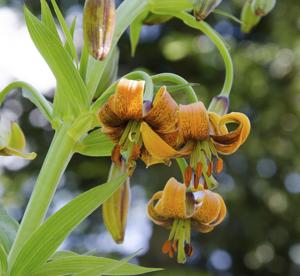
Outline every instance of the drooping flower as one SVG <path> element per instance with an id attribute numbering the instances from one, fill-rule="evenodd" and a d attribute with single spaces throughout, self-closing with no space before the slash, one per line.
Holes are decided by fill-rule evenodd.
<path id="1" fill-rule="evenodd" d="M 219 155 L 220 154 L 226 155 L 234 153 L 244 143 L 250 132 L 250 122 L 245 114 L 234 112 L 221 116 L 212 112 L 208 112 L 202 102 L 199 102 L 187 105 L 179 105 L 178 118 L 178 126 L 179 132 L 177 138 L 175 150 L 173 157 L 184 156 L 190 155 L 190 161 L 189 166 L 186 170 L 185 175 L 185 183 L 188 187 L 192 181 L 197 190 L 202 178 L 204 188 L 214 188 L 216 181 L 213 176 L 213 171 L 220 173 L 223 168 L 223 162 Z M 155 146 L 162 138 L 155 133 L 143 123 L 141 124 L 142 136 L 145 147 L 151 155 L 159 157 L 159 149 Z M 232 130 L 227 129 L 229 124 L 234 124 L 238 126 Z M 184 147 L 184 151 L 180 150 Z"/>
<path id="2" fill-rule="evenodd" d="M 112 155 L 112 159 L 116 164 L 120 163 L 121 154 L 127 161 L 130 173 L 135 168 L 135 160 L 139 157 L 148 165 L 161 162 L 168 163 L 170 158 L 180 154 L 172 148 L 176 146 L 179 131 L 178 126 L 178 105 L 167 91 L 164 85 L 157 92 L 153 101 L 143 101 L 145 81 L 130 80 L 123 78 L 118 83 L 115 94 L 110 97 L 108 101 L 101 109 L 99 113 L 99 118 L 102 125 L 102 131 L 106 134 L 116 143 Z M 150 152 L 144 146 L 144 137 L 148 135 L 150 140 L 153 133 L 160 137 L 155 146 L 159 153 L 158 155 Z M 188 153 L 191 150 L 184 146 L 182 152 Z M 143 133 L 146 128 L 146 134 Z"/>
<path id="3" fill-rule="evenodd" d="M 197 198 L 192 192 L 188 192 L 186 186 L 178 182 L 175 178 L 171 178 L 165 186 L 164 190 L 155 193 L 148 203 L 148 216 L 154 223 L 170 230 L 169 238 L 164 244 L 162 248 L 163 253 L 168 254 L 172 258 L 176 252 L 177 254 L 177 261 L 183 264 L 186 260 L 186 256 L 191 256 L 193 253 L 193 248 L 191 244 L 191 230 L 203 233 L 207 233 L 211 231 L 224 220 L 227 212 L 223 198 L 218 194 L 208 190 L 202 190 L 202 196 Z"/>

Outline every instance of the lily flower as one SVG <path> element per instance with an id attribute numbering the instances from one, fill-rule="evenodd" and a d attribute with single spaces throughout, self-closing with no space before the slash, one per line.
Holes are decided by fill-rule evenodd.
<path id="1" fill-rule="evenodd" d="M 33 153 L 26 153 L 25 154 L 24 149 L 26 145 L 26 141 L 23 132 L 17 123 L 8 121 L 1 118 L 0 123 L 0 155 L 3 156 L 16 156 L 24 158 L 30 160 L 34 159 L 36 157 L 36 153 L 32 152 Z"/>
<path id="2" fill-rule="evenodd" d="M 218 194 L 208 190 L 202 190 L 202 196 L 197 198 L 192 192 L 189 192 L 185 185 L 178 182 L 175 178 L 170 178 L 166 184 L 164 190 L 155 193 L 149 202 L 147 208 L 149 217 L 154 223 L 167 229 L 171 229 L 168 240 L 165 242 L 162 248 L 162 252 L 172 257 L 177 253 L 177 261 L 180 263 L 185 263 L 187 256 L 191 256 L 193 253 L 193 248 L 191 244 L 191 230 L 202 233 L 207 233 L 211 231 L 224 220 L 227 210 L 223 198 Z"/>
<path id="3" fill-rule="evenodd" d="M 217 183 L 212 174 L 214 170 L 219 174 L 223 168 L 223 161 L 218 154 L 226 155 L 234 153 L 244 143 L 250 132 L 250 123 L 248 117 L 241 113 L 234 112 L 221 116 L 215 113 L 207 111 L 203 103 L 199 102 L 186 105 L 179 105 L 178 118 L 178 125 L 179 133 L 177 137 L 176 145 L 173 149 L 167 148 L 170 157 L 186 156 L 190 155 L 190 162 L 185 172 L 185 183 L 187 187 L 193 182 L 195 190 L 197 189 L 202 178 L 204 188 L 213 189 Z M 155 146 L 161 142 L 162 138 L 142 123 L 142 136 L 145 148 L 153 156 L 159 158 L 161 149 Z M 227 129 L 229 124 L 234 124 L 238 126 L 232 130 Z"/>
<path id="4" fill-rule="evenodd" d="M 157 92 L 153 101 L 144 101 L 143 97 L 144 93 L 145 81 L 130 80 L 123 78 L 118 82 L 115 94 L 110 97 L 107 103 L 103 106 L 99 112 L 99 117 L 102 127 L 102 131 L 110 137 L 116 144 L 112 153 L 112 159 L 116 164 L 120 164 L 120 159 L 123 155 L 127 161 L 129 169 L 129 173 L 132 173 L 135 167 L 135 160 L 139 157 L 149 166 L 153 164 L 162 162 L 168 164 L 170 157 L 177 155 L 177 151 L 173 149 L 176 145 L 179 132 L 178 125 L 178 105 L 163 85 Z M 144 147 L 143 137 L 154 134 L 160 138 L 155 146 L 158 150 L 159 154 L 153 154 Z M 188 153 L 191 150 L 183 147 L 182 152 Z M 149 137 L 150 141 L 153 138 Z"/>

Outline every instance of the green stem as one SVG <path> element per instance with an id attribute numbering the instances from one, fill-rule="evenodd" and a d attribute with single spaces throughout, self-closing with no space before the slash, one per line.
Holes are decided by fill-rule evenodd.
<path id="1" fill-rule="evenodd" d="M 154 83 L 157 82 L 161 82 L 164 84 L 170 82 L 168 83 L 177 84 L 189 84 L 185 79 L 175 74 L 169 73 L 161 73 L 163 74 L 159 74 L 152 76 L 152 79 Z M 182 91 L 187 93 L 188 98 L 189 102 L 193 103 L 198 101 L 198 98 L 194 90 L 191 86 L 186 86 L 186 87 L 182 89 Z"/>
<path id="2" fill-rule="evenodd" d="M 21 248 L 29 237 L 39 226 L 42 223 L 60 180 L 71 158 L 76 141 L 68 135 L 69 127 L 63 126 L 56 132 L 53 140 L 35 185 L 35 187 L 28 204 L 15 240 L 9 255 L 9 265 L 12 266 Z"/>
<path id="3" fill-rule="evenodd" d="M 180 12 L 182 13 L 177 13 L 171 14 L 174 16 L 180 19 L 187 25 L 191 27 L 199 30 L 209 37 L 218 49 L 224 61 L 225 65 L 226 72 L 225 81 L 221 92 L 220 93 L 221 96 L 229 96 L 232 88 L 233 80 L 234 73 L 232 60 L 229 52 L 224 42 L 218 33 L 211 28 L 206 22 L 202 21 L 196 21 L 194 17 L 191 15 L 185 12 Z"/>
<path id="4" fill-rule="evenodd" d="M 51 103 L 46 100 L 46 98 L 33 87 L 25 82 L 20 81 L 16 81 L 11 83 L 3 89 L 0 93 L 0 105 L 1 105 L 8 93 L 15 89 L 20 88 L 24 89 L 23 96 L 31 101 L 44 115 L 49 122 L 52 122 L 52 107 Z"/>
<path id="5" fill-rule="evenodd" d="M 184 183 L 185 171 L 188 165 L 185 159 L 183 158 L 176 158 L 176 161 L 181 172 L 183 179 L 183 181 Z"/>

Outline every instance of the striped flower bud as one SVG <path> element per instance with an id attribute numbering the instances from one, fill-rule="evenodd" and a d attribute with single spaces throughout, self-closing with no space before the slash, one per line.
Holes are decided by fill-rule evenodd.
<path id="1" fill-rule="evenodd" d="M 251 4 L 252 11 L 258 16 L 264 16 L 271 12 L 271 11 L 274 7 L 276 3 L 276 0 L 253 0 Z"/>
<path id="2" fill-rule="evenodd" d="M 247 33 L 249 33 L 252 29 L 254 27 L 258 24 L 261 18 L 261 17 L 256 15 L 253 11 L 251 5 L 252 1 L 251 0 L 247 0 L 244 5 L 242 10 L 241 17 L 242 24 L 241 27 L 242 32 Z"/>
<path id="3" fill-rule="evenodd" d="M 104 202 L 102 212 L 104 224 L 106 228 L 110 233 L 115 242 L 119 244 L 123 242 L 124 238 L 127 219 L 128 210 L 130 203 L 130 182 L 128 177 L 127 179 L 120 187 L 108 200 Z M 116 178 L 122 175 L 126 172 L 126 166 L 124 161 L 122 161 L 121 168 L 113 164 L 110 171 L 109 180 Z"/>
<path id="4" fill-rule="evenodd" d="M 111 47 L 113 35 L 115 27 L 115 5 L 114 0 L 86 0 L 83 13 L 83 23 L 84 41 L 87 46 L 89 52 L 94 58 L 98 60 L 102 60 L 106 58 L 109 53 Z"/>
<path id="5" fill-rule="evenodd" d="M 208 111 L 216 113 L 219 115 L 223 115 L 228 113 L 229 105 L 229 98 L 226 96 L 214 96 L 212 100 L 209 107 Z"/>
<path id="6" fill-rule="evenodd" d="M 222 1 L 223 0 L 194 0 L 194 14 L 195 18 L 199 21 L 204 20 Z"/>

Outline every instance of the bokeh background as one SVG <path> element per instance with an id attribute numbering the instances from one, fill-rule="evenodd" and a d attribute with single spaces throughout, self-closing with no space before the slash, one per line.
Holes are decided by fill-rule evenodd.
<path id="1" fill-rule="evenodd" d="M 168 178 L 180 175 L 175 163 L 170 169 L 159 165 L 146 169 L 140 162 L 132 180 L 132 200 L 125 243 L 120 246 L 115 245 L 103 226 L 99 209 L 77 228 L 63 245 L 61 249 L 71 249 L 81 253 L 91 251 L 101 255 L 119 258 L 131 254 L 142 247 L 140 254 L 133 261 L 142 265 L 162 267 L 167 270 L 151 275 L 300 275 L 300 130 L 299 126 L 300 110 L 300 4 L 293 0 L 286 0 L 277 2 L 275 10 L 260 23 L 249 36 L 240 32 L 239 25 L 218 15 L 211 15 L 207 21 L 222 34 L 231 50 L 235 66 L 235 78 L 230 109 L 246 113 L 252 121 L 252 132 L 247 142 L 236 155 L 225 157 L 226 168 L 219 178 L 220 185 L 218 190 L 224 197 L 228 207 L 228 217 L 222 225 L 209 234 L 193 234 L 195 253 L 186 265 L 177 265 L 175 261 L 161 254 L 161 245 L 167 238 L 168 232 L 152 224 L 147 218 L 145 210 L 147 201 L 152 194 L 163 187 Z M 173 72 L 184 77 L 189 81 L 201 84 L 195 88 L 200 98 L 208 105 L 211 98 L 220 91 L 224 77 L 223 63 L 217 51 L 207 38 L 197 31 L 187 28 L 179 21 L 173 20 L 165 24 L 143 28 L 141 40 L 136 56 L 131 59 L 128 34 L 124 35 L 119 45 L 121 54 L 119 77 L 136 68 L 146 68 L 150 73 Z M 1 115 L 20 123 L 28 139 L 29 149 L 38 152 L 38 158 L 31 162 L 16 158 L 0 158 L 0 190 L 1 200 L 16 219 L 20 220 L 53 135 L 53 131 L 37 109 L 29 102 L 21 98 L 19 91 L 14 91 L 7 99 L 1 108 Z M 22 13 L 23 1 L 15 0 L 10 1 L 0 0 L 0 90 L 12 80 L 27 80 L 51 100 L 56 81 L 29 38 Z M 105 182 L 110 165 L 110 158 L 91 158 L 75 155 L 64 175 L 51 207 L 49 214 L 57 210 L 76 195 L 98 184 Z M 59 4 L 69 22 L 77 15 L 78 21 L 75 37 L 79 52 L 82 45 L 81 17 L 83 1 L 59 0 Z M 220 8 L 238 16 L 244 1 L 232 0 L 223 2 Z M 25 2 L 38 16 L 40 8 L 38 0 L 29 0 Z"/>

